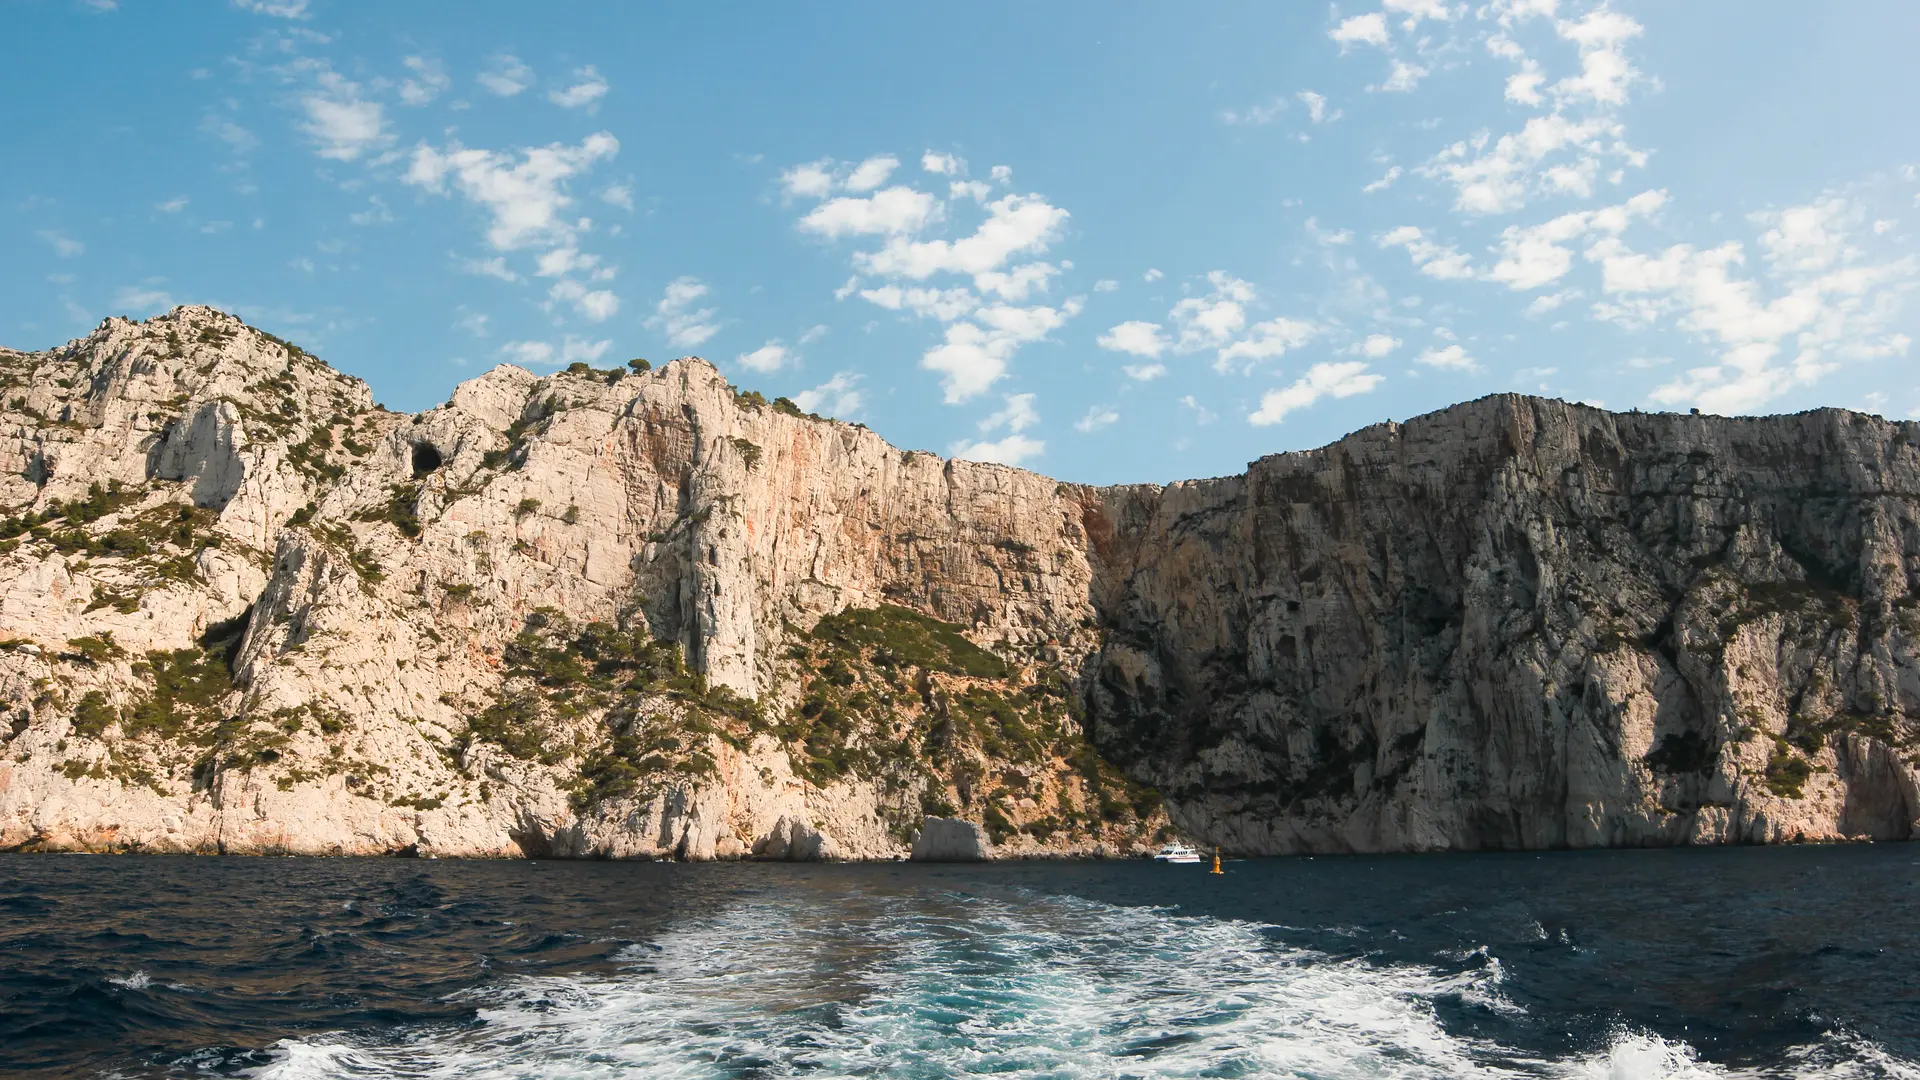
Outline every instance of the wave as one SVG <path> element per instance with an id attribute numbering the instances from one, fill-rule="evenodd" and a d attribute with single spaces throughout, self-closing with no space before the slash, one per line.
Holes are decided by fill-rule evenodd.
<path id="1" fill-rule="evenodd" d="M 1592 1055 L 1559 1061 L 1534 1060 L 1484 1039 L 1447 1031 L 1435 1008 L 1442 1000 L 1504 1016 L 1525 1011 L 1505 998 L 1498 960 L 1476 949 L 1457 972 L 1338 958 L 1278 943 L 1265 926 L 1059 898 L 1014 902 L 958 895 L 929 899 L 855 896 L 830 900 L 796 898 L 747 904 L 624 951 L 614 976 L 515 978 L 460 995 L 475 1011 L 475 1022 L 370 1037 L 345 1033 L 278 1044 L 262 1080 L 541 1077 L 1049 1077 L 1478 1077 L 1543 1076 L 1603 1080 L 1696 1080 L 1738 1075 L 1699 1061 L 1691 1047 L 1646 1033 L 1618 1031 Z M 1867 1041 L 1828 1041 L 1770 1075 L 1920 1076 Z"/>

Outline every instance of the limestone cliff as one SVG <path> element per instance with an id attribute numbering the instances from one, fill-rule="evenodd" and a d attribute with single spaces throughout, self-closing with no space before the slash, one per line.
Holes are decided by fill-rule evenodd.
<path id="1" fill-rule="evenodd" d="M 896 451 L 870 432 L 737 391 L 701 360 L 646 371 L 573 369 L 543 378 L 506 366 L 458 387 L 447 405 L 410 417 L 374 407 L 367 389 L 290 345 L 207 308 L 183 308 L 140 325 L 116 319 L 55 353 L 0 353 L 0 501 L 0 693 L 8 704 L 0 776 L 0 847 L 185 851 L 792 858 L 905 856 L 925 815 L 957 815 L 982 826 L 1002 855 L 1131 852 L 1166 829 L 1157 795 L 1121 777 L 1082 738 L 1072 664 L 1096 644 L 1077 503 L 1034 474 Z"/>
<path id="2" fill-rule="evenodd" d="M 1265 457 L 1233 479 L 1084 492 L 1096 607 L 1105 635 L 1089 681 L 1095 745 L 1165 793 L 1176 823 L 1232 849 L 1263 852 L 1575 847 L 1911 837 L 1920 805 L 1920 427 L 1833 409 L 1759 419 L 1615 413 L 1552 401 L 1504 395 L 1360 432 L 1322 450 Z"/>
<path id="3" fill-rule="evenodd" d="M 999 855 L 1138 852 L 1170 827 L 1245 852 L 1702 843 L 1909 835 L 1920 812 L 1920 609 L 1920 428 L 1834 410 L 1755 420 L 1615 413 L 1531 398 L 1495 397 L 1253 464 L 1243 477 L 1102 490 L 891 447 L 871 432 L 738 391 L 698 359 L 641 371 L 494 369 L 419 416 L 396 414 L 298 348 L 203 307 L 136 324 L 117 320 L 53 353 L 0 353 L 0 848 L 571 856 L 824 858 L 906 856 L 926 820 L 984 835 Z"/>

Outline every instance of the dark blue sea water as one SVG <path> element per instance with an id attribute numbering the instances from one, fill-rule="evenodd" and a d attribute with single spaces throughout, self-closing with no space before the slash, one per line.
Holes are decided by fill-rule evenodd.
<path id="1" fill-rule="evenodd" d="M 821 1077 L 1920 1076 L 1920 845 L 1229 861 L 1226 875 L 1135 861 L 974 866 L 547 863 L 0 855 L 0 1074 L 36 1076 L 489 1077 Z"/>

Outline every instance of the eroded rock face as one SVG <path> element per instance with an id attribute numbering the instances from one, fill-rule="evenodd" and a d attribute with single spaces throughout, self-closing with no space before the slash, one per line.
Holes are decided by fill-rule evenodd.
<path id="1" fill-rule="evenodd" d="M 115 319 L 61 350 L 0 358 L 0 847 L 567 857 L 895 858 L 950 818 L 1000 856 L 1138 853 L 1174 823 L 1196 840 L 1244 853 L 1908 838 L 1918 815 L 1920 429 L 1838 410 L 1754 420 L 1620 414 L 1522 397 L 1495 397 L 1254 464 L 1239 478 L 1100 490 L 890 447 L 871 432 L 739 392 L 698 359 L 644 372 L 492 370 L 415 417 L 379 410 L 361 383 L 215 310 L 187 307 L 140 325 Z"/>
<path id="2" fill-rule="evenodd" d="M 1238 478 L 1086 493 L 1097 606 L 1110 629 L 1090 679 L 1098 746 L 1167 794 L 1176 823 L 1231 850 L 1270 852 L 1572 847 L 1910 837 L 1920 806 L 1914 783 L 1919 741 L 1920 428 L 1833 409 L 1757 420 L 1611 412 L 1507 395 L 1360 432 L 1322 450 L 1263 458 Z"/>

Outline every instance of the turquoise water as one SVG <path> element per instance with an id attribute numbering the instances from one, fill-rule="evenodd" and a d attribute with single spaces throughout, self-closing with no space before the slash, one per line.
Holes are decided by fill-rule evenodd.
<path id="1" fill-rule="evenodd" d="M 240 1075 L 270 1077 L 997 1077 L 1920 1076 L 1920 940 L 1906 918 L 1920 847 L 1848 848 L 1230 861 L 1227 875 L 1138 862 L 1009 864 L 977 867 L 474 863 L 356 860 L 0 856 L 0 1070 L 41 1075 Z"/>

